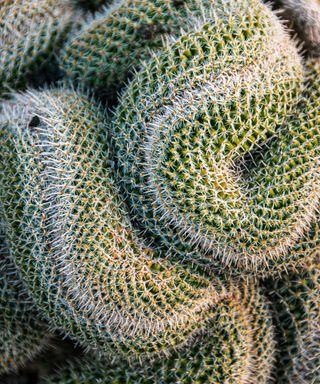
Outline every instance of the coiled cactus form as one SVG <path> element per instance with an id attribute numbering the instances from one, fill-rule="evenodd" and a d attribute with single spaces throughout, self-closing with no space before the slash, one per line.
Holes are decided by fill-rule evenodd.
<path id="1" fill-rule="evenodd" d="M 310 56 L 320 56 L 320 0 L 281 0 L 279 4 L 280 14 L 284 19 L 288 21 L 289 25 L 297 35 L 298 37 L 303 43 L 304 48 Z"/>
<path id="2" fill-rule="evenodd" d="M 111 384 L 120 383 L 195 383 L 229 383 L 242 384 L 267 383 L 273 360 L 274 343 L 272 339 L 272 326 L 270 322 L 268 311 L 260 294 L 251 288 L 242 294 L 236 292 L 233 298 L 227 303 L 221 303 L 217 305 L 214 316 L 210 321 L 206 331 L 191 340 L 190 344 L 167 357 L 147 362 L 142 365 L 136 362 L 130 366 L 124 362 L 116 365 L 103 361 L 95 361 L 91 358 L 86 364 L 82 361 L 61 370 L 56 377 L 52 377 L 47 380 L 46 384 L 85 384 L 98 382 Z"/>
<path id="3" fill-rule="evenodd" d="M 106 143 L 106 124 L 103 114 L 92 100 L 73 91 L 63 88 L 39 92 L 34 91 L 19 95 L 3 106 L 3 113 L 0 119 L 0 139 L 4 146 L 0 156 L 0 198 L 8 231 L 8 237 L 17 266 L 29 290 L 53 328 L 59 329 L 81 343 L 103 354 L 118 352 L 119 356 L 130 356 L 158 354 L 183 344 L 194 334 L 204 328 L 217 303 L 233 295 L 233 284 L 217 277 L 208 278 L 198 269 L 186 268 L 162 259 L 153 251 L 143 246 L 135 234 L 113 180 L 108 147 Z"/>
<path id="4" fill-rule="evenodd" d="M 65 73 L 65 77 L 86 88 L 93 89 L 101 96 L 112 96 L 121 87 L 131 71 L 138 68 L 142 60 L 149 59 L 152 50 L 157 50 L 162 47 L 166 35 L 179 36 L 182 28 L 186 26 L 186 20 L 191 14 L 200 16 L 204 11 L 204 7 L 210 7 L 214 4 L 224 7 L 230 6 L 230 1 L 226 0 L 215 1 L 211 0 L 157 0 L 153 1 L 143 0 L 118 0 L 83 26 L 82 30 L 73 37 L 65 47 L 61 60 L 61 68 Z"/>
<path id="5" fill-rule="evenodd" d="M 307 230 L 314 218 L 319 202 L 318 184 L 319 180 L 319 91 L 318 80 L 314 74 L 313 84 L 303 91 L 305 78 L 296 48 L 287 36 L 280 22 L 265 5 L 253 1 L 236 3 L 224 17 L 213 12 L 193 29 L 152 59 L 134 79 L 124 94 L 114 116 L 113 129 L 119 173 L 123 189 L 135 219 L 140 225 L 161 238 L 177 250 L 182 242 L 197 249 L 206 258 L 240 270 L 264 274 L 274 273 L 294 265 L 288 252 Z"/>
<path id="6" fill-rule="evenodd" d="M 290 275 L 281 280 L 269 284 L 268 288 L 274 307 L 274 312 L 276 323 L 278 346 L 278 356 L 275 375 L 277 384 L 310 384 L 318 382 L 320 373 L 320 283 L 319 265 L 313 266 L 312 270 L 306 270 L 299 274 Z"/>
<path id="7" fill-rule="evenodd" d="M 46 66 L 52 65 L 53 60 L 65 41 L 68 35 L 77 23 L 79 18 L 78 14 L 68 2 L 68 0 L 3 0 L 0 5 L 0 94 L 11 89 L 24 88 L 31 80 L 34 80 L 40 76 Z"/>
<path id="8" fill-rule="evenodd" d="M 9 257 L 9 253 L 2 228 L 0 228 L 0 341 L 0 375 L 7 372 L 15 370 L 24 364 L 43 348 L 48 341 L 49 337 L 49 333 L 47 327 L 39 318 L 34 304 L 32 300 L 26 292 L 21 282 L 12 262 Z"/>

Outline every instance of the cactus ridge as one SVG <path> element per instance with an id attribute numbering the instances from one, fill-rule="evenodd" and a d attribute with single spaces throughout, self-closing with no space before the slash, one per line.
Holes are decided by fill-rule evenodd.
<path id="1" fill-rule="evenodd" d="M 200 16 L 213 6 L 221 11 L 234 5 L 228 0 L 155 0 L 151 2 L 147 0 L 118 0 L 85 24 L 80 32 L 75 34 L 66 45 L 61 56 L 60 65 L 67 79 L 71 79 L 76 84 L 80 84 L 87 89 L 93 89 L 100 95 L 112 96 L 111 93 L 116 93 L 125 82 L 132 71 L 140 67 L 141 61 L 149 59 L 152 50 L 156 51 L 161 48 L 168 35 L 178 37 L 191 16 Z"/>
<path id="2" fill-rule="evenodd" d="M 45 323 L 40 320 L 35 305 L 33 301 L 24 288 L 12 261 L 10 258 L 8 247 L 5 240 L 4 231 L 0 222 L 0 341 L 0 375 L 11 371 L 15 371 L 38 353 L 42 349 L 48 341 L 48 329 Z"/>
<path id="3" fill-rule="evenodd" d="M 296 47 L 289 39 L 280 23 L 266 6 L 253 1 L 250 10 L 243 3 L 237 3 L 237 12 L 231 10 L 223 18 L 211 12 L 195 28 L 164 49 L 160 57 L 156 54 L 135 77 L 122 97 L 113 122 L 113 138 L 115 143 L 119 177 L 134 218 L 140 225 L 161 238 L 176 250 L 184 243 L 198 249 L 201 254 L 212 260 L 216 259 L 235 268 L 262 273 L 271 273 L 290 266 L 287 252 L 308 228 L 315 217 L 318 204 L 318 146 L 319 132 L 318 117 L 315 111 L 318 107 L 317 94 L 300 103 L 303 93 L 305 77 Z"/>
<path id="4" fill-rule="evenodd" d="M 277 331 L 278 351 L 275 376 L 279 384 L 289 384 L 316 383 L 319 377 L 320 355 L 320 311 L 319 307 L 320 291 L 320 281 L 319 266 L 313 266 L 313 270 L 306 270 L 299 274 L 292 274 L 280 280 L 275 281 L 269 288 L 269 295 L 274 307 L 274 315 L 276 320 L 275 327 Z"/>
<path id="5" fill-rule="evenodd" d="M 10 89 L 24 88 L 35 76 L 35 71 L 39 77 L 39 72 L 44 70 L 45 66 L 52 62 L 54 58 L 61 48 L 68 35 L 76 24 L 79 18 L 79 14 L 71 7 L 67 0 L 61 0 L 57 1 L 53 0 L 6 0 L 1 2 L 0 7 L 0 45 L 1 49 L 0 62 L 0 94 L 10 91 Z"/>
<path id="6" fill-rule="evenodd" d="M 93 361 L 81 362 L 61 371 L 58 375 L 47 380 L 47 384 L 55 384 L 92 383 L 99 379 L 101 383 L 179 383 L 244 383 L 267 383 L 273 361 L 274 345 L 272 338 L 273 329 L 265 302 L 258 290 L 254 290 L 252 285 L 244 292 L 235 294 L 230 301 L 219 303 L 215 309 L 214 315 L 207 325 L 206 331 L 193 338 L 190 344 L 167 357 L 146 362 L 142 365 L 137 362 L 129 366 L 125 361 L 116 365 L 103 361 Z"/>

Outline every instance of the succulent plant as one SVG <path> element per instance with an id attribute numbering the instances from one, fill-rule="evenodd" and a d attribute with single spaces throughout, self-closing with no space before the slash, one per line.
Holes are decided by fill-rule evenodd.
<path id="1" fill-rule="evenodd" d="M 231 4 L 229 0 L 156 0 L 152 1 L 146 0 L 116 0 L 115 2 L 84 25 L 81 31 L 75 34 L 66 45 L 61 58 L 61 66 L 66 78 L 89 89 L 93 89 L 101 96 L 113 96 L 125 82 L 132 71 L 140 66 L 141 61 L 149 58 L 152 50 L 157 50 L 162 47 L 166 36 L 180 36 L 182 28 L 186 26 L 186 21 L 190 15 L 201 15 L 206 7 L 227 7 Z"/>
<path id="2" fill-rule="evenodd" d="M 10 371 L 14 371 L 23 365 L 43 348 L 49 340 L 49 334 L 48 329 L 45 323 L 39 319 L 35 305 L 23 286 L 10 258 L 8 247 L 5 241 L 3 228 L 0 228 L 0 341 L 0 375 Z"/>
<path id="3" fill-rule="evenodd" d="M 306 270 L 299 274 L 291 274 L 280 280 L 268 282 L 269 295 L 274 307 L 275 326 L 278 343 L 277 347 L 278 353 L 275 369 L 275 383 L 280 384 L 313 384 L 318 383 L 320 372 L 320 278 L 319 265 L 313 266 L 312 270 Z"/>
<path id="4" fill-rule="evenodd" d="M 267 383 L 273 362 L 274 345 L 273 336 L 273 328 L 270 322 L 269 311 L 261 295 L 250 286 L 244 293 L 237 292 L 228 302 L 219 303 L 215 309 L 214 314 L 208 323 L 205 331 L 195 337 L 185 346 L 167 357 L 142 363 L 136 362 L 131 365 L 125 362 L 115 364 L 94 360 L 91 355 L 85 363 L 81 361 L 61 370 L 57 376 L 49 378 L 45 383 L 52 384 L 61 384 L 118 383 L 151 383 L 200 383 L 227 383 L 246 384 Z"/>
<path id="5" fill-rule="evenodd" d="M 49 68 L 53 71 L 53 62 L 55 57 L 58 53 L 70 32 L 77 23 L 79 18 L 78 14 L 66 0 L 3 0 L 0 5 L 0 44 L 1 48 L 0 65 L 0 94 L 10 91 L 11 88 L 23 88 L 31 82 L 36 82 L 38 77 L 42 77 L 42 73 Z"/>
<path id="6" fill-rule="evenodd" d="M 104 115 L 90 98 L 68 89 L 60 88 L 55 90 L 35 91 L 15 95 L 14 99 L 4 104 L 0 122 L 0 138 L 3 148 L 0 155 L 0 199 L 8 231 L 8 238 L 16 264 L 29 290 L 53 328 L 59 329 L 84 345 L 106 354 L 116 351 L 121 355 L 155 354 L 184 343 L 194 332 L 203 328 L 214 305 L 232 293 L 232 285 L 216 276 L 209 277 L 197 268 L 188 268 L 160 258 L 157 253 L 145 247 L 136 235 L 127 215 L 125 207 L 114 182 L 106 137 L 106 124 Z"/>
<path id="7" fill-rule="evenodd" d="M 320 0 L 280 0 L 277 5 L 278 6 L 280 14 L 288 23 L 288 25 L 303 43 L 303 46 L 307 54 L 311 56 L 320 56 Z"/>
<path id="8" fill-rule="evenodd" d="M 250 9 L 247 2 L 237 2 L 224 17 L 211 14 L 199 25 L 185 34 L 145 65 L 126 90 L 117 109 L 113 123 L 113 136 L 115 144 L 119 179 L 135 220 L 142 227 L 160 237 L 177 250 L 183 242 L 197 250 L 206 258 L 235 268 L 262 274 L 274 273 L 292 266 L 292 260 L 288 252 L 308 229 L 315 216 L 319 201 L 318 185 L 319 181 L 319 89 L 316 78 L 304 96 L 304 76 L 298 52 L 274 14 L 263 3 L 252 1 Z"/>

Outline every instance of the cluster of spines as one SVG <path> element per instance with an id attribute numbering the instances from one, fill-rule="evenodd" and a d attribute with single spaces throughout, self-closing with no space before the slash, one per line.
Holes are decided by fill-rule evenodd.
<path id="1" fill-rule="evenodd" d="M 200 16 L 206 8 L 217 7 L 227 7 L 231 3 L 227 0 L 215 2 L 211 0 L 157 0 L 151 2 L 147 0 L 123 0 L 115 2 L 83 26 L 81 31 L 77 33 L 70 39 L 63 52 L 60 65 L 67 79 L 88 89 L 94 90 L 100 96 L 114 96 L 124 83 L 132 72 L 140 67 L 142 61 L 150 58 L 151 50 L 156 51 L 161 48 L 167 36 L 179 36 L 191 15 Z"/>
<path id="2" fill-rule="evenodd" d="M 0 7 L 0 44 L 1 48 L 0 65 L 0 95 L 13 89 L 24 88 L 31 83 L 39 84 L 39 77 L 43 80 L 43 73 L 51 71 L 53 79 L 58 69 L 57 64 L 53 64 L 57 55 L 65 42 L 69 34 L 75 27 L 78 23 L 80 14 L 72 6 L 67 0 L 6 0 L 1 2 Z"/>
<path id="3" fill-rule="evenodd" d="M 17 369 L 25 364 L 30 359 L 36 355 L 48 342 L 50 334 L 46 325 L 39 317 L 39 314 L 32 299 L 27 293 L 10 257 L 9 249 L 5 239 L 5 231 L 0 222 L 0 341 L 0 375 Z"/>
<path id="4" fill-rule="evenodd" d="M 218 384 L 226 383 L 243 384 L 266 383 L 269 378 L 274 357 L 273 327 L 270 322 L 269 309 L 266 305 L 263 297 L 251 286 L 241 293 L 234 290 L 234 296 L 228 301 L 219 303 L 212 314 L 212 318 L 207 322 L 205 331 L 192 338 L 186 346 L 172 353 L 168 356 L 141 363 L 136 362 L 131 365 L 125 362 L 114 364 L 104 360 L 99 361 L 92 358 L 70 366 L 47 380 L 48 384 L 80 384 L 90 383 L 98 380 L 112 384 L 121 383 L 134 383 L 138 384 L 157 383 L 191 383 L 195 384 L 206 383 Z"/>
<path id="5" fill-rule="evenodd" d="M 320 306 L 319 308 L 320 291 L 319 258 L 316 264 L 313 264 L 311 268 L 294 274 L 290 274 L 280 280 L 274 281 L 269 281 L 266 285 L 269 297 L 272 303 L 275 323 L 277 346 L 277 356 L 274 371 L 274 376 L 276 384 L 293 384 L 316 383 L 319 378 L 320 362 Z"/>

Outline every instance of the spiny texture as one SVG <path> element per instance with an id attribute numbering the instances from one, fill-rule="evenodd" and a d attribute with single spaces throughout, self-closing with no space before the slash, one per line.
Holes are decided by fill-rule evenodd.
<path id="1" fill-rule="evenodd" d="M 289 25 L 297 35 L 302 42 L 305 49 L 309 55 L 319 57 L 320 55 L 320 0 L 281 0 L 280 4 L 280 14 L 284 19 L 288 21 Z"/>
<path id="2" fill-rule="evenodd" d="M 179 36 L 181 32 L 181 28 L 185 27 L 187 18 L 192 14 L 199 15 L 204 11 L 204 7 L 210 7 L 214 4 L 227 6 L 231 2 L 227 0 L 209 0 L 156 0 L 152 1 L 146 0 L 117 0 L 108 8 L 85 25 L 80 32 L 75 35 L 66 46 L 61 61 L 61 67 L 64 71 L 67 79 L 72 79 L 73 82 L 95 90 L 102 95 L 108 95 L 116 92 L 127 78 L 130 71 L 138 67 L 141 61 L 150 57 L 151 49 L 157 50 L 163 46 L 164 37 L 169 34 Z"/>
<path id="3" fill-rule="evenodd" d="M 48 339 L 49 334 L 46 325 L 39 320 L 35 305 L 24 289 L 12 262 L 9 257 L 9 253 L 2 229 L 0 227 L 0 375 L 18 368 L 23 365 L 44 347 Z"/>
<path id="4" fill-rule="evenodd" d="M 5 0 L 0 2 L 0 94 L 13 88 L 15 89 L 25 87 L 32 80 L 37 79 L 48 65 L 51 64 L 55 56 L 59 51 L 73 27 L 79 19 L 78 15 L 68 3 L 68 0 Z"/>
<path id="5" fill-rule="evenodd" d="M 175 352 L 167 358 L 158 359 L 143 364 L 135 363 L 130 366 L 124 362 L 114 365 L 104 361 L 94 361 L 88 359 L 87 363 L 81 362 L 62 370 L 58 375 L 47 380 L 47 384 L 80 384 L 103 383 L 113 384 L 120 383 L 152 384 L 159 383 L 190 383 L 194 384 L 207 383 L 217 384 L 221 383 L 248 384 L 267 383 L 273 361 L 273 355 L 274 343 L 272 339 L 272 326 L 270 322 L 268 311 L 260 294 L 249 289 L 243 295 L 237 294 L 228 302 L 217 305 L 214 314 L 208 323 L 205 331 L 193 338 L 187 347 Z"/>
<path id="6" fill-rule="evenodd" d="M 267 274 L 292 267 L 293 261 L 287 252 L 307 230 L 314 218 L 319 201 L 319 90 L 316 84 L 303 95 L 303 83 L 305 79 L 297 50 L 288 37 L 279 21 L 266 6 L 257 1 L 240 1 L 224 10 L 213 10 L 199 25 L 165 48 L 161 55 L 153 58 L 134 79 L 123 96 L 114 118 L 113 131 L 120 180 L 135 220 L 142 226 L 178 250 L 185 243 L 209 259 L 244 270 Z"/>
<path id="7" fill-rule="evenodd" d="M 232 294 L 232 288 L 217 277 L 207 278 L 200 271 L 188 269 L 165 260 L 160 260 L 153 251 L 142 246 L 134 233 L 121 198 L 114 184 L 106 139 L 106 125 L 104 116 L 91 100 L 72 91 L 62 89 L 26 93 L 5 104 L 0 119 L 0 138 L 2 145 L 0 156 L 0 198 L 8 231 L 8 237 L 16 263 L 38 305 L 44 312 L 53 327 L 60 329 L 84 345 L 94 348 L 103 353 L 118 351 L 120 355 L 154 354 L 184 343 L 191 335 L 203 329 L 212 309 L 216 303 Z"/>
<path id="8" fill-rule="evenodd" d="M 300 274 L 290 275 L 281 280 L 270 282 L 268 286 L 269 294 L 274 306 L 275 326 L 277 332 L 278 348 L 278 353 L 275 374 L 277 384 L 315 384 L 319 382 L 320 372 L 320 280 L 319 265 L 313 266 L 312 270 L 307 270 Z"/>

